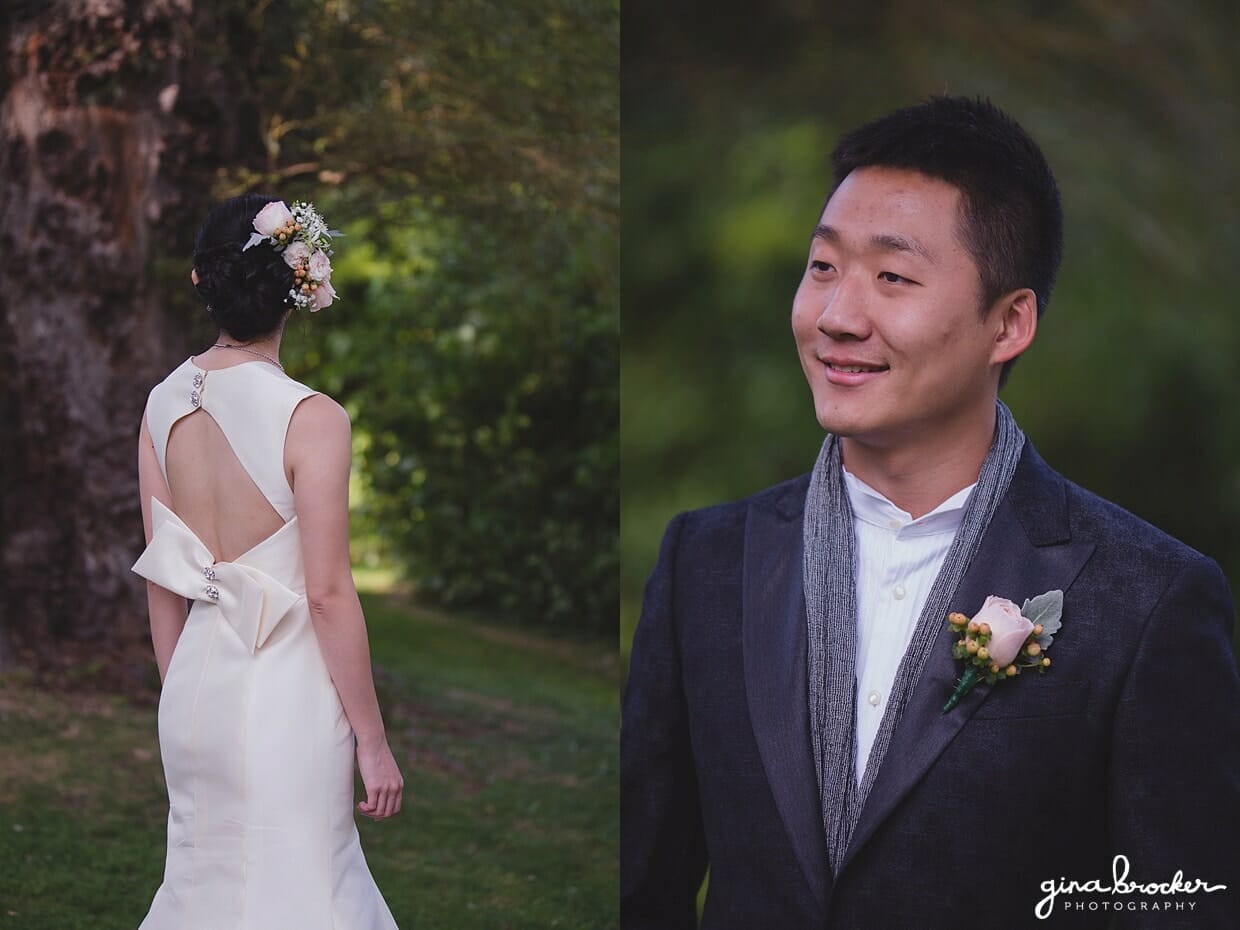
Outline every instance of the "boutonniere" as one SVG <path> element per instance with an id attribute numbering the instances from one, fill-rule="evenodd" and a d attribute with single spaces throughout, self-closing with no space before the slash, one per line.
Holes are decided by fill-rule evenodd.
<path id="1" fill-rule="evenodd" d="M 951 613 L 947 619 L 949 630 L 960 635 L 953 647 L 953 656 L 966 660 L 966 666 L 942 711 L 947 714 L 980 679 L 991 683 L 1018 675 L 1023 668 L 1035 668 L 1042 674 L 1050 665 L 1050 658 L 1044 655 L 1061 625 L 1064 593 L 1060 590 L 1053 590 L 1029 599 L 1019 609 L 1013 601 L 992 595 L 987 598 L 979 612 L 971 619 L 960 613 Z"/>

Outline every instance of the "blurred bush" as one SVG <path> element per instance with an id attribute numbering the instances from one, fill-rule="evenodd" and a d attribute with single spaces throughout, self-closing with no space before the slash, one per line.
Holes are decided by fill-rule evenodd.
<path id="1" fill-rule="evenodd" d="M 230 51 L 250 41 L 257 116 L 268 158 L 265 170 L 233 170 L 219 185 L 223 194 L 251 186 L 315 200 L 331 223 L 345 230 L 333 261 L 339 302 L 314 317 L 293 320 L 285 341 L 290 373 L 344 402 L 354 423 L 360 494 L 357 528 L 368 540 L 356 550 L 395 562 L 422 595 L 449 606 L 475 609 L 492 619 L 597 636 L 613 634 L 617 599 L 619 284 L 619 10 L 616 0 L 460 0 L 436 5 L 400 0 L 280 0 L 266 9 L 226 0 L 229 28 L 222 33 Z"/>
<path id="2" fill-rule="evenodd" d="M 407 568 L 419 591 L 444 604 L 485 610 L 521 623 L 596 634 L 614 630 L 617 589 L 617 308 L 614 234 L 571 214 L 553 212 L 505 225 L 442 216 L 407 205 L 350 226 L 337 266 L 340 326 L 301 326 L 302 366 L 314 372 L 315 383 L 346 403 L 354 421 L 362 473 L 363 529 L 377 537 L 382 552 Z"/>

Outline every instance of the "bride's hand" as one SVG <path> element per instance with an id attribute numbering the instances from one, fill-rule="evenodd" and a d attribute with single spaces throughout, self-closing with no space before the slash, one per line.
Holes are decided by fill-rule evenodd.
<path id="1" fill-rule="evenodd" d="M 372 746 L 364 746 L 359 743 L 357 747 L 357 763 L 367 795 L 366 799 L 358 803 L 357 808 L 364 815 L 376 821 L 385 819 L 400 811 L 403 788 L 403 779 L 387 741 L 383 740 Z"/>

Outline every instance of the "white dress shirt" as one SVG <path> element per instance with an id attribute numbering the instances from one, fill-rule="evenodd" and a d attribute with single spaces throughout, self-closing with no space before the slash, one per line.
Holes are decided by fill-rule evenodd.
<path id="1" fill-rule="evenodd" d="M 857 560 L 856 590 L 858 614 L 856 666 L 857 692 L 857 739 L 856 778 L 860 783 L 901 662 L 927 598 L 955 536 L 973 485 L 962 489 L 928 513 L 916 519 L 844 469 L 844 478 L 853 515 Z"/>

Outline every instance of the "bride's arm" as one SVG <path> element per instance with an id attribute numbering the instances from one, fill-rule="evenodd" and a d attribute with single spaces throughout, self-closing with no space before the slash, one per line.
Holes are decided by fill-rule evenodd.
<path id="1" fill-rule="evenodd" d="M 400 811 L 403 782 L 387 742 L 374 685 L 364 617 L 352 577 L 348 549 L 348 483 L 351 451 L 350 424 L 344 408 L 324 395 L 311 395 L 298 406 L 290 422 L 285 447 L 285 463 L 293 490 L 304 559 L 307 599 L 314 628 L 329 672 L 358 741 L 358 764 L 367 792 L 367 800 L 358 805 L 361 812 L 377 820 Z"/>
<path id="2" fill-rule="evenodd" d="M 151 634 L 160 679 L 162 684 L 176 644 L 185 624 L 189 606 L 184 598 L 148 580 L 146 585 Z M 168 486 L 159 467 L 145 416 L 140 427 L 138 459 L 141 508 L 146 543 L 150 543 L 152 532 L 151 498 L 155 497 L 171 509 L 172 503 Z"/>

